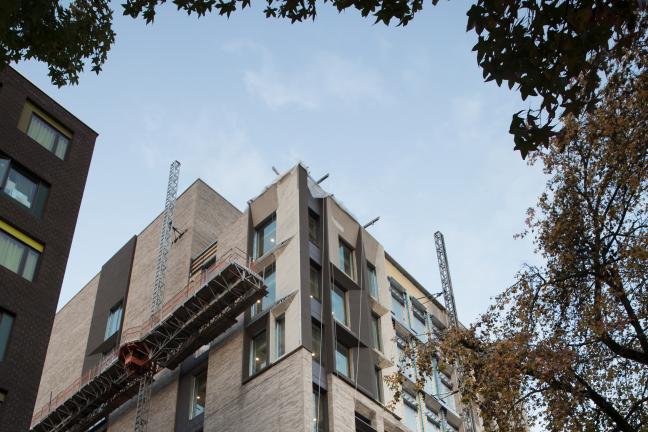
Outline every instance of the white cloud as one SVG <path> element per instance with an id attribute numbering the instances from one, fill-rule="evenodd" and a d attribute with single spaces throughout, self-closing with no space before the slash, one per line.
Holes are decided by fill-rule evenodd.
<path id="1" fill-rule="evenodd" d="M 274 110 L 290 106 L 312 110 L 328 105 L 333 106 L 337 104 L 356 106 L 369 101 L 376 103 L 385 103 L 388 99 L 387 86 L 380 72 L 370 68 L 361 61 L 349 59 L 333 53 L 319 53 L 299 63 L 299 67 L 291 67 L 285 64 L 279 67 L 272 54 L 266 49 L 257 45 L 242 44 L 244 45 L 226 45 L 226 50 L 241 49 L 250 49 L 260 53 L 261 65 L 244 70 L 243 80 L 247 90 L 250 94 L 260 99 L 270 108 Z"/>

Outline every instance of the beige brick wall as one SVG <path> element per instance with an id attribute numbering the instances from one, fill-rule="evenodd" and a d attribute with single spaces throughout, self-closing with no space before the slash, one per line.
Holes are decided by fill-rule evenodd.
<path id="1" fill-rule="evenodd" d="M 196 193 L 195 202 L 195 211 L 193 227 L 192 244 L 191 249 L 194 256 L 199 253 L 217 239 L 220 240 L 225 234 L 240 217 L 242 213 L 204 182 L 199 179 L 195 184 Z"/>
<path id="2" fill-rule="evenodd" d="M 174 371 L 164 370 L 155 377 L 155 381 L 152 388 L 152 392 L 148 426 L 148 431 L 155 432 L 173 432 L 175 425 L 176 406 L 178 386 L 179 368 Z M 110 416 L 108 432 L 129 432 L 133 430 L 135 418 L 136 404 L 135 397 L 114 413 Z"/>
<path id="3" fill-rule="evenodd" d="M 150 308 L 155 275 L 161 228 L 164 215 L 161 214 L 138 235 L 134 258 L 124 318 L 123 331 L 127 332 L 129 328 L 140 325 L 150 317 Z M 164 303 L 186 285 L 188 279 L 189 263 L 191 256 L 191 238 L 193 234 L 193 221 L 196 197 L 196 182 L 191 187 L 178 197 L 176 205 L 173 225 L 179 229 L 188 231 L 178 241 L 172 244 L 168 257 L 166 277 L 166 288 L 164 294 Z"/>
<path id="4" fill-rule="evenodd" d="M 329 375 L 327 382 L 329 389 L 328 397 L 330 432 L 355 432 L 355 412 L 357 411 L 372 421 L 372 426 L 379 432 L 407 431 L 405 427 L 393 413 L 388 410 L 383 406 L 378 404 L 360 392 L 355 390 L 350 384 L 333 375 Z"/>
<path id="5" fill-rule="evenodd" d="M 53 326 L 38 393 L 35 408 L 37 410 L 49 403 L 51 394 L 53 398 L 76 379 L 81 376 L 92 315 L 99 278 L 99 273 L 69 301 L 56 315 Z"/>
<path id="6" fill-rule="evenodd" d="M 204 432 L 262 432 L 307 431 L 310 425 L 312 376 L 311 375 L 311 357 L 308 351 L 300 349 L 288 356 L 257 377 L 241 385 L 243 345 L 243 334 L 241 330 L 232 337 L 211 351 L 209 358 L 207 394 Z"/>
<path id="7" fill-rule="evenodd" d="M 240 212 L 201 180 L 198 180 L 179 196 L 176 203 L 173 226 L 184 233 L 171 247 L 168 257 L 164 304 L 187 285 L 191 259 L 214 241 L 226 236 L 232 225 L 240 216 Z M 138 235 L 124 320 L 123 331 L 127 332 L 130 328 L 139 326 L 150 317 L 150 307 L 153 290 L 163 215 L 161 214 Z"/>

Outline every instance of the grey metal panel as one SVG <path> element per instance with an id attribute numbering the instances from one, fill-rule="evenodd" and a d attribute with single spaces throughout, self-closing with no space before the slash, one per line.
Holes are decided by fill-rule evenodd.
<path id="1" fill-rule="evenodd" d="M 113 337 L 105 339 L 106 324 L 111 308 L 120 302 L 125 310 L 131 272 L 137 237 L 133 236 L 112 258 L 103 265 L 100 276 L 86 348 L 86 356 L 83 366 L 83 373 L 97 365 L 101 359 L 101 353 L 111 349 L 119 344 L 119 330 Z"/>

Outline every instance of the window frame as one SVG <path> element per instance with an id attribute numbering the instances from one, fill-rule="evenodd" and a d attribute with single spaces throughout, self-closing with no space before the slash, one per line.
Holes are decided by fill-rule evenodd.
<path id="1" fill-rule="evenodd" d="M 312 400 L 313 410 L 311 414 L 313 415 L 313 423 L 311 428 L 311 432 L 322 432 L 326 431 L 327 419 L 326 392 L 319 387 L 313 386 Z"/>
<path id="2" fill-rule="evenodd" d="M 428 328 L 426 320 L 426 311 L 422 310 L 414 304 L 412 304 L 412 319 L 410 323 L 411 328 L 417 336 L 425 335 L 428 331 Z M 417 328 L 414 322 L 418 322 L 421 328 Z"/>
<path id="3" fill-rule="evenodd" d="M 415 422 L 415 429 L 413 429 L 413 432 L 418 432 L 421 428 L 420 422 L 419 407 L 416 397 L 411 394 L 407 391 L 405 391 L 402 397 L 404 412 L 404 419 L 408 418 L 405 413 L 408 408 L 412 410 L 415 414 L 416 421 Z M 406 421 L 402 422 L 409 428 L 409 426 Z"/>
<path id="4" fill-rule="evenodd" d="M 190 421 L 195 419 L 204 414 L 206 407 L 206 396 L 207 380 L 208 376 L 207 374 L 208 370 L 206 368 L 193 374 L 191 378 L 191 393 L 189 407 L 189 415 L 188 420 Z M 198 377 L 201 377 L 204 376 L 204 384 L 203 382 L 204 390 L 204 395 L 205 399 L 202 405 L 202 411 L 198 413 L 195 412 L 196 405 L 196 391 L 197 385 L 196 385 Z"/>
<path id="5" fill-rule="evenodd" d="M 425 428 L 426 432 L 441 432 L 441 420 L 438 414 L 433 411 L 430 407 L 426 405 L 424 412 L 424 416 Z M 435 428 L 431 431 L 428 431 L 428 424 L 430 424 Z"/>
<path id="6" fill-rule="evenodd" d="M 321 219 L 319 215 L 311 209 L 309 207 L 308 214 L 308 237 L 310 242 L 314 245 L 319 247 L 321 243 L 321 232 L 320 223 Z M 313 227 L 315 232 L 313 237 Z"/>
<path id="7" fill-rule="evenodd" d="M 336 341 L 335 356 L 335 370 L 338 375 L 341 375 L 348 379 L 353 379 L 353 373 L 352 360 L 351 349 L 340 341 L 338 340 Z M 346 351 L 346 356 L 344 356 L 346 359 L 347 373 L 345 373 L 338 368 L 338 359 L 339 359 L 338 355 L 341 354 L 340 347 L 344 348 L 345 353 Z"/>
<path id="8" fill-rule="evenodd" d="M 256 375 L 268 367 L 268 337 L 267 330 L 263 328 L 250 338 L 249 345 L 249 366 L 248 370 L 250 376 Z M 257 344 L 257 340 L 261 341 L 261 336 L 263 336 L 263 343 L 265 346 L 265 354 L 263 358 L 259 360 L 260 365 L 257 368 L 256 361 L 257 361 L 256 350 L 258 348 Z"/>
<path id="9" fill-rule="evenodd" d="M 366 262 L 368 275 L 369 285 L 369 295 L 375 299 L 379 299 L 379 289 L 377 273 L 376 268 L 371 262 L 368 261 Z"/>
<path id="10" fill-rule="evenodd" d="M 324 325 L 316 320 L 312 320 L 311 333 L 311 340 L 312 356 L 313 360 L 322 365 L 321 352 L 322 342 L 324 331 Z M 315 343 L 316 339 L 315 336 L 316 332 L 319 336 L 317 344 Z"/>
<path id="11" fill-rule="evenodd" d="M 391 301 L 391 305 L 390 312 L 399 322 L 403 323 L 407 323 L 407 313 L 406 298 L 404 294 L 399 290 L 391 286 L 390 289 Z M 403 314 L 399 315 L 395 312 L 393 307 L 394 305 L 394 300 L 398 302 L 401 307 L 400 309 Z"/>
<path id="12" fill-rule="evenodd" d="M 350 319 L 349 315 L 348 296 L 348 291 L 336 284 L 333 284 L 331 291 L 331 307 L 334 319 L 338 322 L 346 327 L 349 327 Z M 335 308 L 333 298 L 335 296 L 341 297 L 344 313 L 344 319 L 343 321 L 339 319 L 339 315 L 335 313 Z M 339 296 L 338 292 L 341 292 L 343 295 Z"/>
<path id="13" fill-rule="evenodd" d="M 4 309 L 0 309 L 0 362 L 4 361 L 7 355 L 12 337 L 14 324 L 16 319 L 16 315 Z M 9 320 L 6 325 L 5 320 Z M 6 330 L 6 336 L 5 333 L 5 328 Z M 8 328 L 4 326 L 7 325 Z"/>
<path id="14" fill-rule="evenodd" d="M 251 316 L 253 317 L 262 313 L 270 309 L 276 300 L 276 263 L 274 262 L 265 267 L 261 275 L 264 281 L 265 285 L 267 278 L 272 277 L 272 282 L 271 286 L 266 285 L 268 288 L 268 293 L 262 298 L 256 302 L 254 304 L 251 308 Z"/>
<path id="15" fill-rule="evenodd" d="M 54 124 L 54 122 L 45 117 L 49 117 L 40 112 L 39 113 L 32 104 L 30 115 L 24 132 L 28 137 L 36 142 L 41 146 L 61 160 L 66 160 L 72 140 L 72 134 L 68 132 L 69 136 L 68 136 L 60 129 L 64 129 Z M 35 117 L 56 133 L 56 137 L 51 150 L 44 145 L 29 134 L 30 129 L 34 120 Z M 61 139 L 65 139 L 67 142 L 63 155 L 59 156 L 57 152 Z"/>
<path id="16" fill-rule="evenodd" d="M 377 389 L 377 393 L 376 395 L 379 402 L 384 403 L 384 388 L 383 390 L 384 380 L 382 374 L 382 369 L 379 367 L 375 366 L 374 369 L 375 378 L 375 382 Z"/>
<path id="17" fill-rule="evenodd" d="M 39 217 L 43 216 L 49 195 L 50 185 L 17 163 L 10 157 L 0 153 L 0 160 L 7 161 L 6 171 L 3 173 L 0 172 L 0 191 L 3 195 L 8 197 L 13 201 L 17 203 L 31 213 Z M 6 190 L 7 184 L 12 171 L 22 176 L 34 185 L 35 189 L 29 206 L 22 202 L 12 195 Z"/>
<path id="18" fill-rule="evenodd" d="M 123 304 L 123 300 L 121 300 L 110 308 L 107 320 L 106 321 L 106 325 L 104 337 L 104 341 L 108 339 L 118 332 L 120 331 L 123 317 L 124 309 Z M 117 311 L 119 311 L 118 319 L 116 323 L 112 320 L 112 325 L 110 327 L 111 321 Z M 114 329 L 110 334 L 107 333 L 112 326 Z"/>
<path id="19" fill-rule="evenodd" d="M 260 257 L 265 255 L 270 252 L 277 246 L 276 223 L 276 212 L 273 213 L 256 226 L 254 230 L 253 247 L 253 258 L 256 259 Z M 265 238 L 265 230 L 273 224 L 274 236 L 269 236 L 269 239 L 274 238 L 274 242 L 271 241 L 269 242 L 274 244 L 266 250 L 265 247 L 265 242 L 261 241 Z"/>
<path id="20" fill-rule="evenodd" d="M 372 336 L 373 348 L 377 349 L 377 350 L 382 352 L 383 347 L 382 340 L 382 336 L 380 316 L 379 316 L 372 312 L 372 320 L 371 324 L 372 328 Z"/>
<path id="21" fill-rule="evenodd" d="M 321 267 L 316 264 L 312 259 L 309 267 L 309 276 L 310 296 L 321 303 L 322 301 L 322 282 L 321 277 L 322 273 L 321 271 Z M 317 274 L 317 286 L 315 294 L 313 291 L 313 274 L 315 271 Z"/>
<path id="22" fill-rule="evenodd" d="M 6 266 L 0 262 L 0 266 L 30 282 L 34 282 L 37 277 L 41 262 L 41 257 L 44 250 L 44 246 L 21 231 L 1 220 L 0 221 L 0 236 L 4 236 L 10 241 L 16 242 L 23 248 L 21 254 L 20 261 L 16 270 L 16 271 Z M 34 266 L 33 273 L 30 277 L 26 277 L 24 273 L 26 269 L 27 262 L 30 253 L 35 254 L 36 258 L 36 262 Z"/>
<path id="23" fill-rule="evenodd" d="M 285 344 L 286 340 L 286 325 L 285 314 L 281 314 L 279 317 L 275 318 L 275 358 L 278 359 L 286 354 Z"/>
<path id="24" fill-rule="evenodd" d="M 339 260 L 338 265 L 340 269 L 344 273 L 348 276 L 353 280 L 356 280 L 355 249 L 351 245 L 346 242 L 343 238 L 339 237 L 338 240 L 339 244 L 338 249 L 338 254 Z M 349 262 L 350 270 L 348 273 L 346 269 L 344 251 L 348 249 L 349 257 Z"/>

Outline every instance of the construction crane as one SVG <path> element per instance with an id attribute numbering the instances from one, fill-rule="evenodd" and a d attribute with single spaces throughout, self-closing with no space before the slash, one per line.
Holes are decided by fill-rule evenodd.
<path id="1" fill-rule="evenodd" d="M 179 177 L 180 161 L 174 160 L 170 166 L 161 233 L 156 266 L 156 270 L 151 305 L 151 316 L 158 314 L 163 303 L 166 280 L 166 270 L 169 252 L 171 244 L 171 236 L 173 229 L 173 220 L 176 201 Z M 147 428 L 151 394 L 151 387 L 156 369 L 153 366 L 140 377 L 134 428 L 134 432 L 146 432 Z"/>
<path id="2" fill-rule="evenodd" d="M 455 300 L 451 281 L 445 244 L 443 235 L 440 231 L 436 231 L 434 235 L 438 262 L 444 300 L 445 305 L 449 320 L 449 325 L 454 328 L 459 327 L 459 323 Z M 473 414 L 471 409 L 467 404 L 463 404 L 462 416 L 462 420 L 465 432 L 474 432 L 475 428 Z M 458 362 L 455 366 L 456 368 L 459 388 L 463 378 L 463 371 L 461 366 Z M 444 427 L 447 423 L 446 412 L 442 410 Z"/>

